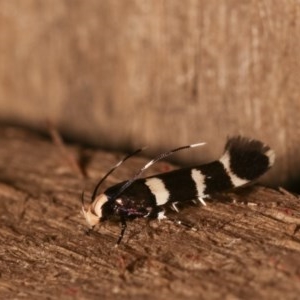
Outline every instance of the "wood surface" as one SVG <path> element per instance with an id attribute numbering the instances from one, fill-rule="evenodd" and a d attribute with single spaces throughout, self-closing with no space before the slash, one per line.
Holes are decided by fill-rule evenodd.
<path id="1" fill-rule="evenodd" d="M 34 133 L 11 127 L 0 127 L 0 299 L 196 299 L 298 299 L 300 291 L 300 198 L 281 189 L 275 190 L 258 185 L 212 197 L 206 207 L 193 205 L 183 208 L 179 214 L 171 213 L 172 217 L 191 222 L 197 230 L 192 230 L 169 221 L 155 221 L 148 223 L 144 220 L 136 220 L 130 223 L 123 242 L 118 248 L 114 248 L 120 229 L 119 223 L 112 222 L 104 224 L 94 232 L 87 236 L 85 222 L 80 212 L 82 191 L 86 190 L 85 197 L 89 197 L 97 180 L 102 177 L 109 168 L 121 158 L 123 154 L 85 148 L 79 145 L 67 145 L 62 152 L 62 144 Z M 106 181 L 104 188 L 129 177 L 148 160 L 140 156 L 130 160 Z M 174 167 L 162 161 L 151 170 L 155 173 L 169 170 Z M 70 163 L 72 156 L 78 160 L 82 174 Z"/>
<path id="2" fill-rule="evenodd" d="M 245 0 L 218 1 L 186 0 L 142 1 L 138 0 L 110 1 L 91 0 L 87 1 L 47 0 L 8 1 L 0 0 L 0 122 L 6 121 L 12 124 L 20 124 L 46 132 L 45 121 L 52 120 L 66 137 L 113 150 L 132 150 L 148 144 L 150 155 L 186 144 L 206 141 L 208 151 L 202 151 L 201 155 L 181 153 L 177 161 L 184 162 L 202 162 L 219 154 L 228 135 L 240 134 L 263 140 L 275 149 L 279 159 L 266 181 L 274 185 L 294 183 L 294 189 L 300 190 L 300 159 L 299 150 L 300 124 L 299 120 L 300 102 L 300 5 L 298 0 Z"/>

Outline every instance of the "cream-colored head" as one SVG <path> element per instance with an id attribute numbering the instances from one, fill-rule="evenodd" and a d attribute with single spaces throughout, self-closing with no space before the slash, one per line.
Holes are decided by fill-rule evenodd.
<path id="1" fill-rule="evenodd" d="M 99 194 L 101 195 L 97 196 L 93 202 L 87 205 L 84 205 L 83 203 L 82 210 L 83 214 L 87 222 L 90 227 L 93 227 L 99 223 L 100 219 L 102 216 L 102 207 L 108 200 L 106 195 L 104 194 Z"/>

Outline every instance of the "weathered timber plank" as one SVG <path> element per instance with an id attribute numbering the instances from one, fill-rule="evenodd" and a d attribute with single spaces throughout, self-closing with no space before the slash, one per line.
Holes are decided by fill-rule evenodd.
<path id="1" fill-rule="evenodd" d="M 119 160 L 121 154 L 85 149 L 78 146 L 68 146 L 68 151 L 85 161 L 86 178 L 81 177 L 69 168 L 57 147 L 49 140 L 26 131 L 5 127 L 1 127 L 0 135 L 0 297 L 19 299 L 48 299 L 60 297 L 66 299 L 97 299 L 101 296 L 117 299 L 184 299 L 220 299 L 281 298 L 296 299 L 300 291 L 300 205 L 299 198 L 287 193 L 257 186 L 215 197 L 210 201 L 207 207 L 190 206 L 182 210 L 178 216 L 195 224 L 197 231 L 188 230 L 169 222 L 152 221 L 149 225 L 143 219 L 131 222 L 123 243 L 117 249 L 113 247 L 119 233 L 119 224 L 107 223 L 90 235 L 85 235 L 85 224 L 80 212 L 80 195 L 83 189 L 91 192 L 94 184 L 112 164 Z M 146 160 L 139 157 L 133 159 L 107 181 L 105 187 L 129 176 Z M 168 167 L 165 163 L 159 163 L 152 172 L 157 172 Z"/>

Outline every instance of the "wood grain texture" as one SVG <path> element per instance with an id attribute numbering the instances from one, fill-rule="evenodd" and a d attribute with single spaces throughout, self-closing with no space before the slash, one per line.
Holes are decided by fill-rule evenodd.
<path id="1" fill-rule="evenodd" d="M 220 195 L 210 200 L 207 207 L 187 207 L 175 216 L 194 224 L 198 231 L 192 231 L 168 221 L 154 221 L 147 225 L 143 219 L 131 222 L 123 242 L 118 249 L 112 248 L 118 237 L 120 228 L 118 223 L 107 223 L 89 235 L 85 234 L 86 225 L 80 212 L 80 197 L 83 187 L 89 193 L 98 179 L 120 158 L 120 154 L 86 149 L 79 146 L 68 146 L 67 150 L 80 159 L 88 177 L 84 179 L 72 171 L 57 147 L 48 140 L 18 129 L 0 127 L 0 134 L 0 295 L 0 299 L 142 299 L 239 299 L 269 299 L 273 298 L 295 299 L 299 296 L 300 262 L 300 206 L 299 198 L 288 193 L 257 186 L 239 192 Z M 104 188 L 129 176 L 146 160 L 142 156 L 133 159 L 107 181 Z M 153 172 L 165 170 L 173 167 L 163 162 L 156 165 Z"/>
<path id="2" fill-rule="evenodd" d="M 0 94 L 0 120 L 41 129 L 47 119 L 54 121 L 65 135 L 79 141 L 84 141 L 112 149 L 130 149 L 151 144 L 152 154 L 181 145 L 201 141 L 208 141 L 208 151 L 197 155 L 181 154 L 180 161 L 198 162 L 213 158 L 220 153 L 227 136 L 238 133 L 264 140 L 275 148 L 279 159 L 268 180 L 275 185 L 290 180 L 299 182 L 300 157 L 298 149 L 300 127 L 298 115 L 300 107 L 299 95 L 300 75 L 300 10 L 299 1 L 277 1 L 264 0 L 246 1 L 232 0 L 224 2 L 216 1 L 187 0 L 143 1 L 136 0 L 118 1 L 102 1 L 92 0 L 88 2 L 59 0 L 47 1 L 4 1 L 0 2 L 0 80 L 2 84 Z"/>

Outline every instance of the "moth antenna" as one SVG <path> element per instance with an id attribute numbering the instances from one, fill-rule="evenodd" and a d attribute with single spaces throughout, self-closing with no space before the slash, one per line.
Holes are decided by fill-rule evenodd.
<path id="1" fill-rule="evenodd" d="M 102 183 L 106 180 L 109 175 L 123 163 L 128 159 L 133 156 L 137 154 L 147 148 L 148 147 L 145 147 L 138 149 L 131 153 L 126 156 L 121 160 L 107 172 L 105 176 L 99 181 L 95 187 L 95 188 L 92 195 L 91 201 L 92 203 L 97 194 L 98 190 Z"/>
<path id="2" fill-rule="evenodd" d="M 121 194 L 135 181 L 139 178 L 144 171 L 154 164 L 160 160 L 165 158 L 171 155 L 176 152 L 184 149 L 197 147 L 202 146 L 206 144 L 205 142 L 201 142 L 203 143 L 192 144 L 184 146 L 179 147 L 161 154 L 159 155 L 155 158 L 150 161 L 145 165 L 129 180 L 124 183 L 124 184 L 119 190 L 113 197 L 113 199 L 115 199 Z"/>

